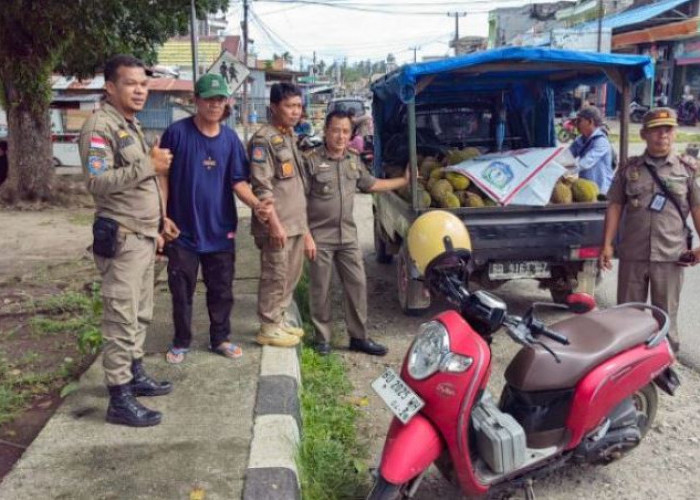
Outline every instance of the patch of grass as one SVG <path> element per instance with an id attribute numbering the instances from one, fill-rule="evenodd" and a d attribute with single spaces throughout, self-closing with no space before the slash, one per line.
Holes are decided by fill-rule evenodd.
<path id="1" fill-rule="evenodd" d="M 75 292 L 67 292 L 53 297 L 36 305 L 46 315 L 38 315 L 30 319 L 30 326 L 35 335 L 50 335 L 65 332 L 75 332 L 79 349 L 84 354 L 95 354 L 102 344 L 102 337 L 100 326 L 102 311 L 102 304 L 99 292 L 99 286 L 95 283 L 92 288 L 91 296 Z M 53 314 L 60 317 L 49 317 Z"/>
<path id="2" fill-rule="evenodd" d="M 303 390 L 301 397 L 303 432 L 298 459 L 303 499 L 308 500 L 327 500 L 357 498 L 362 498 L 367 489 L 367 467 L 363 459 L 366 455 L 366 449 L 358 443 L 356 432 L 356 421 L 359 414 L 357 409 L 345 400 L 351 391 L 351 385 L 347 378 L 343 364 L 335 355 L 321 357 L 311 348 L 305 346 L 302 350 L 301 365 Z"/>
<path id="3" fill-rule="evenodd" d="M 325 500 L 363 498 L 368 486 L 367 481 L 366 449 L 358 441 L 356 433 L 356 423 L 359 413 L 356 407 L 347 401 L 352 389 L 341 360 L 335 355 L 321 357 L 310 347 L 303 347 L 301 358 L 302 386 L 301 403 L 303 427 L 301 442 L 297 457 L 303 498 L 307 500 Z M 306 269 L 295 291 L 295 299 L 300 311 L 307 339 L 312 339 L 308 296 L 309 290 L 308 268 Z"/>
<path id="4" fill-rule="evenodd" d="M 309 293 L 309 280 L 308 263 L 305 261 L 303 273 L 294 291 L 294 299 L 298 307 L 300 314 L 304 330 L 307 332 L 314 332 L 311 323 Z M 308 343 L 313 337 L 313 335 L 304 335 Z"/>
<path id="5" fill-rule="evenodd" d="M 73 215 L 69 218 L 69 223 L 80 226 L 92 226 L 94 219 L 94 213 L 80 213 L 80 212 Z"/>
<path id="6" fill-rule="evenodd" d="M 675 142 L 678 143 L 700 143 L 700 134 L 677 131 Z M 629 143 L 640 143 L 644 142 L 640 136 L 636 133 L 629 133 Z M 612 144 L 617 145 L 620 139 L 619 134 L 614 133 L 609 135 L 609 138 Z"/>

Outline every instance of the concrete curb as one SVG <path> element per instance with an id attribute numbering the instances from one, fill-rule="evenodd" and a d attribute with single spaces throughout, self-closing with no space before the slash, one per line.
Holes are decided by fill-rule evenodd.
<path id="1" fill-rule="evenodd" d="M 296 459 L 302 427 L 299 396 L 301 385 L 301 378 L 298 348 L 287 348 L 263 346 L 254 416 L 254 423 L 249 460 L 245 475 L 245 484 L 242 499 L 247 500 L 284 500 L 301 498 Z M 298 318 L 298 313 L 294 304 L 295 312 L 292 316 Z"/>

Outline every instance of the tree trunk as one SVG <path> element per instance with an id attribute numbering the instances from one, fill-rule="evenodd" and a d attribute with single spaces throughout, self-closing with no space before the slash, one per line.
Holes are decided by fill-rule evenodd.
<path id="1" fill-rule="evenodd" d="M 2 197 L 9 202 L 14 202 L 18 200 L 33 201 L 50 201 L 53 197 L 52 187 L 54 179 L 54 172 L 49 111 L 48 107 L 38 112 L 32 111 L 23 106 L 10 106 L 7 111 L 9 132 L 8 141 L 8 150 L 9 168 L 7 181 L 2 187 Z"/>

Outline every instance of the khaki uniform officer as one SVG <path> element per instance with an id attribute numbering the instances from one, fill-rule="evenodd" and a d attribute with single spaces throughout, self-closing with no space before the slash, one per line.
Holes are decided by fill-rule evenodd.
<path id="1" fill-rule="evenodd" d="M 309 227 L 316 247 L 315 256 L 310 265 L 310 310 L 317 338 L 316 350 L 321 354 L 328 354 L 331 349 L 331 308 L 330 291 L 333 267 L 337 270 L 344 293 L 344 310 L 348 333 L 350 337 L 350 349 L 376 355 L 386 355 L 387 348 L 368 338 L 366 328 L 367 315 L 366 278 L 353 215 L 353 203 L 356 190 L 368 192 L 396 189 L 407 184 L 409 178 L 387 179 L 377 179 L 364 170 L 358 154 L 347 149 L 352 127 L 350 116 L 344 112 L 333 112 L 326 118 L 325 145 L 306 155 L 306 168 L 309 181 L 307 196 Z"/>
<path id="2" fill-rule="evenodd" d="M 630 158 L 618 171 L 608 193 L 609 206 L 606 213 L 604 246 L 601 255 L 601 267 L 611 269 L 612 245 L 619 226 L 619 243 L 617 251 L 620 262 L 618 280 L 618 303 L 631 302 L 646 302 L 650 293 L 652 304 L 666 311 L 671 319 L 669 340 L 674 350 L 678 350 L 680 341 L 677 326 L 677 314 L 683 279 L 683 263 L 678 260 L 688 250 L 684 222 L 691 212 L 696 228 L 700 227 L 700 173 L 693 158 L 673 153 L 672 148 L 677 123 L 674 111 L 668 108 L 658 108 L 645 114 L 641 134 L 647 145 L 644 155 Z M 649 171 L 655 172 L 681 208 L 682 217 L 672 200 L 668 199 Z"/>
<path id="3" fill-rule="evenodd" d="M 263 126 L 254 134 L 249 143 L 249 155 L 251 162 L 251 185 L 258 200 L 274 199 L 274 208 L 268 222 L 264 223 L 256 218 L 252 219 L 252 232 L 256 245 L 261 251 L 261 273 L 258 295 L 258 312 L 261 323 L 261 329 L 256 339 L 260 344 L 286 347 L 298 344 L 304 331 L 287 323 L 284 315 L 292 300 L 294 290 L 301 275 L 304 255 L 304 244 L 308 231 L 303 172 L 300 167 L 301 157 L 296 145 L 296 137 L 292 129 L 301 116 L 301 93 L 296 86 L 289 84 L 274 84 L 271 90 L 271 124 Z"/>
<path id="4" fill-rule="evenodd" d="M 103 361 L 106 382 L 110 393 L 110 402 L 107 414 L 107 422 L 133 426 L 150 426 L 160 423 L 161 414 L 143 407 L 133 396 L 165 395 L 172 390 L 170 382 L 158 383 L 146 375 L 142 365 L 143 347 L 146 331 L 152 317 L 154 277 L 154 259 L 162 214 L 156 175 L 167 172 L 171 156 L 168 151 L 156 147 L 150 150 L 135 115 L 144 105 L 147 94 L 147 80 L 142 62 L 129 56 L 115 56 L 105 66 L 107 102 L 87 120 L 81 131 L 79 148 L 89 190 L 93 195 L 96 207 L 93 249 L 95 261 L 102 278 L 101 288 L 103 303 L 102 331 L 104 340 Z"/>

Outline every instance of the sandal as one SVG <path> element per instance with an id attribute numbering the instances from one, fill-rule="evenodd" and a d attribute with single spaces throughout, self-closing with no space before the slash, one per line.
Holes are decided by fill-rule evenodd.
<path id="1" fill-rule="evenodd" d="M 167 363 L 172 364 L 181 364 L 185 359 L 186 355 L 190 350 L 187 348 L 177 348 L 171 345 L 165 355 L 165 359 Z"/>
<path id="2" fill-rule="evenodd" d="M 241 347 L 235 344 L 228 342 L 224 342 L 215 348 L 210 347 L 211 352 L 222 356 L 231 359 L 236 359 L 242 357 L 243 353 Z"/>

